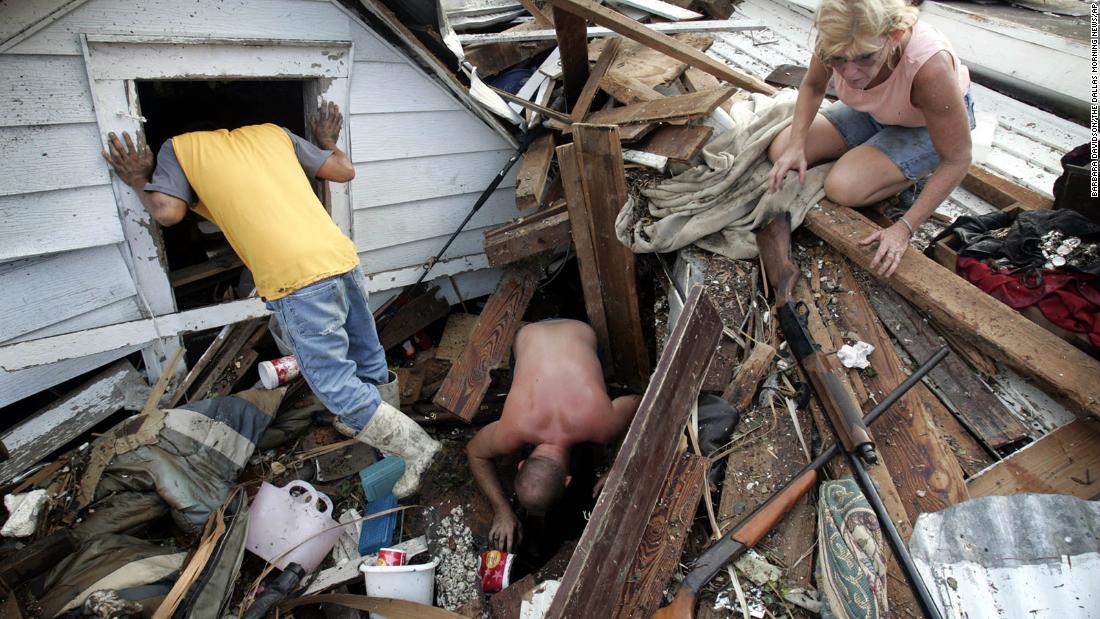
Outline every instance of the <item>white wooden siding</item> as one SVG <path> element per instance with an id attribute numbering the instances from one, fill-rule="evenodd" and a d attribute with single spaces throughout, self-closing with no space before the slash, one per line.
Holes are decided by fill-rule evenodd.
<path id="1" fill-rule="evenodd" d="M 461 104 L 430 77 L 404 62 L 356 62 L 354 66 L 351 93 L 350 114 L 368 114 L 386 112 L 414 112 L 466 110 Z M 357 41 L 355 57 L 360 57 Z"/>
<path id="2" fill-rule="evenodd" d="M 139 347 L 130 346 L 122 349 L 95 354 L 52 364 L 15 371 L 0 370 L 0 407 L 6 406 L 48 388 L 86 373 L 123 357 L 139 349 Z"/>
<path id="3" fill-rule="evenodd" d="M 95 122 L 95 117 L 84 62 L 78 57 L 0 55 L 0 126 L 44 125 Z"/>
<path id="4" fill-rule="evenodd" d="M 123 242 L 124 238 L 112 189 L 108 184 L 95 186 L 13 195 L 0 197 L 0 227 L 4 239 L 0 246 L 0 261 Z"/>
<path id="5" fill-rule="evenodd" d="M 68 125 L 0 128 L 0 161 L 4 162 L 4 174 L 0 175 L 0 196 L 67 188 L 108 184 L 108 169 L 101 156 L 100 139 L 94 122 Z"/>
<path id="6" fill-rule="evenodd" d="M 134 295 L 135 289 L 118 248 L 113 245 L 92 248 L 6 263 L 0 267 L 0 341 L 6 341 L 24 334 L 93 310 Z M 47 283 L 41 276 L 44 272 L 50 275 Z"/>
<path id="7" fill-rule="evenodd" d="M 423 264 L 437 254 L 451 234 L 431 238 L 421 239 L 411 242 L 379 249 L 362 254 L 364 272 L 375 274 Z M 460 233 L 449 248 L 443 259 L 448 259 L 483 255 L 482 250 L 485 229 L 467 229 Z"/>
<path id="8" fill-rule="evenodd" d="M 132 321 L 143 317 L 144 313 L 136 296 L 130 296 L 92 310 L 52 324 L 46 327 L 26 333 L 12 339 L 11 343 L 31 340 L 71 333 L 97 327 L 101 325 Z"/>
<path id="9" fill-rule="evenodd" d="M 229 0 L 186 2 L 171 0 L 91 0 L 9 50 L 18 54 L 46 54 L 77 55 L 81 53 L 79 33 L 113 33 L 135 35 L 196 36 L 235 38 L 321 40 L 348 40 L 353 26 L 344 13 L 330 3 L 299 0 Z"/>
<path id="10" fill-rule="evenodd" d="M 509 147 L 500 136 L 490 131 L 484 131 L 485 124 L 465 110 L 460 111 L 400 112 L 352 115 L 351 130 L 356 139 L 353 143 L 352 160 L 356 163 L 497 150 Z"/>
<path id="11" fill-rule="evenodd" d="M 355 221 L 355 238 L 359 239 L 357 246 L 359 250 L 365 252 L 401 244 L 452 233 L 473 206 L 481 193 L 470 193 L 408 203 L 375 207 L 357 211 Z M 468 229 L 482 228 L 521 216 L 515 205 L 514 188 L 496 189 L 467 225 Z"/>
<path id="12" fill-rule="evenodd" d="M 354 206 L 356 210 L 377 206 L 401 203 L 482 191 L 500 170 L 512 154 L 511 150 L 483 152 L 356 164 L 356 177 L 353 182 Z M 514 187 L 516 170 L 515 165 L 499 187 Z"/>

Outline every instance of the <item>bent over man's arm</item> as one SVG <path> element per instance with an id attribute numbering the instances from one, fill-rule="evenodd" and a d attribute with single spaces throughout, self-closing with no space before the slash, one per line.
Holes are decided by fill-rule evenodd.
<path id="1" fill-rule="evenodd" d="M 142 135 L 139 131 L 137 146 L 128 133 L 123 132 L 124 145 L 115 133 L 108 134 L 108 151 L 103 151 L 103 156 L 116 175 L 132 189 L 152 217 L 162 226 L 171 226 L 181 221 L 187 213 L 188 202 L 177 197 L 157 191 L 146 191 L 145 186 L 149 181 L 154 166 L 152 154 Z"/>
<path id="2" fill-rule="evenodd" d="M 499 421 L 486 425 L 467 445 L 466 452 L 471 472 L 479 487 L 489 500 L 494 512 L 494 519 L 490 535 L 490 542 L 497 545 L 510 553 L 514 544 L 518 545 L 521 540 L 521 532 L 519 522 L 506 498 L 495 469 L 492 458 L 516 452 L 522 447 L 522 442 L 510 438 Z"/>
<path id="3" fill-rule="evenodd" d="M 337 105 L 333 102 L 321 103 L 317 117 L 310 123 L 316 143 L 322 148 L 333 152 L 316 171 L 316 176 L 322 179 L 337 182 L 349 182 L 355 178 L 355 170 L 351 161 L 344 152 L 337 147 L 337 143 L 342 125 L 342 116 Z"/>

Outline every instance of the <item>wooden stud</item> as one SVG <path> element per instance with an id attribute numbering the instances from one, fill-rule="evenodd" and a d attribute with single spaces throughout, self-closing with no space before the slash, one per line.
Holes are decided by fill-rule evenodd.
<path id="1" fill-rule="evenodd" d="M 546 191 L 549 186 L 548 176 L 553 159 L 555 144 L 553 133 L 547 133 L 537 138 L 531 145 L 521 161 L 520 166 L 516 179 L 516 205 L 518 209 L 533 209 L 544 205 Z"/>
<path id="2" fill-rule="evenodd" d="M 884 282 L 922 310 L 949 332 L 963 336 L 980 349 L 1034 380 L 1053 397 L 1059 400 L 1082 419 L 1100 422 L 1100 363 L 1032 322 L 916 251 L 906 251 L 895 274 Z M 858 245 L 858 241 L 878 229 L 861 214 L 825 200 L 819 209 L 810 209 L 804 223 L 814 233 L 859 265 L 868 269 L 874 251 Z"/>
<path id="3" fill-rule="evenodd" d="M 631 565 L 672 463 L 680 436 L 696 399 L 708 365 L 721 335 L 722 324 L 716 310 L 699 285 L 689 292 L 685 307 L 674 327 L 652 378 L 617 456 L 589 521 L 561 581 L 561 585 L 546 616 L 550 619 L 573 617 L 612 617 L 627 575 L 625 566 Z"/>
<path id="4" fill-rule="evenodd" d="M 1088 500 L 1100 497 L 1100 432 L 1095 425 L 1080 420 L 1076 420 L 1055 430 L 969 480 L 968 489 L 972 497 L 1029 493 L 1064 494 Z"/>
<path id="5" fill-rule="evenodd" d="M 722 398 L 731 403 L 737 411 L 747 411 L 752 405 L 752 400 L 760 381 L 765 375 L 771 364 L 776 352 L 774 348 L 766 343 L 760 343 L 755 346 L 750 354 L 738 369 L 733 378 L 722 394 Z"/>
<path id="6" fill-rule="evenodd" d="M 575 13 L 565 11 L 555 6 L 553 12 L 558 45 L 561 52 L 561 63 L 563 71 L 564 89 L 568 109 L 572 110 L 578 100 L 588 78 L 587 34 L 585 18 Z"/>
<path id="7" fill-rule="evenodd" d="M 732 96 L 735 91 L 732 87 L 668 97 L 652 101 L 603 110 L 589 115 L 588 122 L 596 124 L 626 124 L 696 118 L 710 114 L 719 104 Z"/>
<path id="8" fill-rule="evenodd" d="M 581 174 L 573 143 L 557 147 L 557 155 L 569 216 L 570 230 L 576 252 L 587 317 L 597 336 L 604 372 L 608 376 L 615 371 L 608 327 L 607 311 L 604 305 L 603 284 L 600 279 L 595 243 L 581 178 Z"/>
<path id="9" fill-rule="evenodd" d="M 532 268 L 511 268 L 504 276 L 488 301 L 461 356 L 451 369 L 433 400 L 436 405 L 443 407 L 467 421 L 471 420 L 477 413 L 482 399 L 491 382 L 489 370 L 508 355 L 523 315 L 534 293 L 539 276 Z"/>
<path id="10" fill-rule="evenodd" d="M 589 111 L 599 88 L 600 82 L 615 59 L 622 42 L 622 38 L 616 38 L 608 41 L 599 56 L 595 66 L 589 74 L 584 87 L 570 113 L 572 122 L 582 122 Z"/>
<path id="11" fill-rule="evenodd" d="M 555 213 L 543 217 L 533 218 L 524 225 L 498 234 L 486 233 L 484 247 L 490 268 L 503 266 L 549 250 L 568 247 L 570 240 L 570 224 L 568 214 L 563 203 L 560 209 L 554 209 Z"/>
<path id="12" fill-rule="evenodd" d="M 695 513 L 702 495 L 708 464 L 707 458 L 685 453 L 674 464 L 666 477 L 654 510 L 647 524 L 624 586 L 615 616 L 625 619 L 633 617 L 650 617 L 663 601 L 663 594 L 669 580 L 679 567 L 682 549 L 694 522 Z"/>
<path id="13" fill-rule="evenodd" d="M 597 257 L 597 268 L 602 288 L 611 348 L 611 353 L 617 374 L 628 383 L 643 381 L 649 374 L 651 366 L 642 328 L 636 287 L 635 258 L 631 250 L 619 242 L 615 234 L 615 222 L 619 211 L 627 198 L 625 176 L 617 127 L 575 123 L 574 141 L 577 163 L 583 172 L 580 177 L 583 190 L 587 216 Z"/>
<path id="14" fill-rule="evenodd" d="M 728 65 L 674 39 L 645 26 L 591 0 L 548 0 L 555 8 L 555 16 L 562 9 L 606 27 L 626 37 L 631 38 L 711 74 L 732 84 L 750 91 L 774 95 L 776 89 L 760 80 L 736 70 Z"/>

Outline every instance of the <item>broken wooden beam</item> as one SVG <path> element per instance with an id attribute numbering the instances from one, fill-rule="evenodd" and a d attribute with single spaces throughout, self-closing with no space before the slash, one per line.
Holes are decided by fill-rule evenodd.
<path id="1" fill-rule="evenodd" d="M 670 579 L 679 567 L 683 547 L 694 523 L 694 517 L 703 492 L 708 463 L 707 457 L 685 454 L 676 460 L 666 477 L 655 507 L 647 524 L 626 579 L 614 616 L 624 619 L 635 617 L 650 617 L 663 601 L 663 595 Z"/>
<path id="2" fill-rule="evenodd" d="M 556 10 L 560 8 L 615 31 L 624 36 L 640 42 L 681 61 L 705 71 L 738 87 L 754 92 L 758 92 L 771 95 L 777 92 L 775 88 L 756 78 L 736 70 L 728 65 L 649 27 L 643 25 L 611 9 L 602 6 L 591 0 L 549 0 Z"/>
<path id="3" fill-rule="evenodd" d="M 906 251 L 895 274 L 882 282 L 898 292 L 952 334 L 967 339 L 983 351 L 1002 361 L 1023 375 L 1034 379 L 1041 387 L 1081 418 L 1095 422 L 1100 419 L 1100 362 L 1088 356 L 917 251 Z M 869 268 L 875 250 L 859 246 L 858 241 L 879 229 L 864 216 L 848 208 L 823 200 L 818 208 L 810 209 L 804 222 L 810 230 L 864 269 Z"/>
<path id="4" fill-rule="evenodd" d="M 637 384 L 649 375 L 651 365 L 642 326 L 636 285 L 635 256 L 631 250 L 618 241 L 615 232 L 615 222 L 619 211 L 627 199 L 625 175 L 617 130 L 614 126 L 574 124 L 574 140 L 575 156 L 580 178 L 584 207 L 579 210 L 582 218 L 573 225 L 587 225 L 593 242 L 598 276 L 602 293 L 612 357 L 616 373 L 628 383 Z M 570 208 L 571 224 L 574 210 Z"/>
<path id="5" fill-rule="evenodd" d="M 545 27 L 539 28 L 529 23 L 498 33 L 470 34 L 457 34 L 459 43 L 470 48 L 467 54 L 468 58 L 492 45 L 513 45 L 519 43 L 540 43 L 550 45 L 556 38 L 556 31 Z M 702 21 L 647 24 L 647 27 L 664 34 L 723 32 L 738 32 L 764 29 L 765 25 L 761 22 L 744 20 L 706 20 Z M 619 35 L 615 30 L 603 27 L 588 27 L 585 34 L 589 38 L 605 38 Z M 499 63 L 494 63 L 488 66 L 495 68 Z M 496 54 L 502 54 L 499 49 Z"/>
<path id="6" fill-rule="evenodd" d="M 484 250 L 490 267 L 503 266 L 552 249 L 567 247 L 571 240 L 569 214 L 563 200 L 559 205 L 544 210 L 498 229 L 493 229 L 485 232 Z"/>
<path id="7" fill-rule="evenodd" d="M 739 368 L 722 394 L 722 398 L 729 402 L 740 413 L 748 410 L 752 404 L 753 397 L 761 380 L 766 374 L 776 353 L 775 348 L 765 342 L 757 344 Z"/>
<path id="8" fill-rule="evenodd" d="M 438 295 L 439 287 L 434 287 L 422 291 L 396 310 L 379 330 L 378 336 L 384 350 L 389 350 L 399 345 L 423 329 L 446 316 L 450 313 L 450 306 L 446 299 Z"/>
<path id="9" fill-rule="evenodd" d="M 612 617 L 627 576 L 625 566 L 631 565 L 672 463 L 681 434 L 696 400 L 708 365 L 721 335 L 722 324 L 716 310 L 699 285 L 689 291 L 685 307 L 675 325 L 613 465 L 601 494 L 563 577 L 560 587 L 546 616 L 550 619 L 573 617 Z"/>
<path id="10" fill-rule="evenodd" d="M 622 41 L 619 37 L 611 40 L 603 48 L 594 67 L 589 74 L 585 84 L 576 102 L 570 111 L 571 122 L 582 122 L 588 114 L 599 89 L 600 83 L 610 67 L 615 60 Z"/>
<path id="11" fill-rule="evenodd" d="M 730 98 L 736 90 L 731 87 L 667 97 L 651 101 L 602 110 L 589 115 L 588 122 L 595 124 L 628 124 L 692 119 L 710 114 L 724 101 Z"/>
<path id="12" fill-rule="evenodd" d="M 603 284 L 600 279 L 597 255 L 597 246 L 594 238 L 581 179 L 581 170 L 576 155 L 576 148 L 574 144 L 558 146 L 557 155 L 569 217 L 570 232 L 575 248 L 586 312 L 589 322 L 596 334 L 605 375 L 613 374 L 615 369 L 608 326 L 607 310 L 604 305 Z"/>
<path id="13" fill-rule="evenodd" d="M 553 133 L 547 133 L 538 138 L 530 145 L 521 162 L 516 178 L 516 205 L 518 209 L 534 209 L 545 205 L 546 192 L 550 185 L 547 181 L 553 159 L 555 144 Z"/>
<path id="14" fill-rule="evenodd" d="M 11 457 L 0 464 L 0 483 L 7 482 L 35 464 L 47 458 L 54 452 L 121 409 L 140 411 L 150 392 L 150 388 L 142 377 L 127 360 L 120 360 L 97 374 L 62 398 L 30 416 L 26 420 L 5 432 L 0 439 Z"/>
<path id="15" fill-rule="evenodd" d="M 1032 432 L 1000 400 L 985 383 L 981 381 L 962 359 L 950 354 L 926 376 L 925 382 L 933 385 L 937 394 L 976 436 L 991 449 L 1000 450 L 1028 439 Z M 928 359 L 939 349 L 947 344 L 912 306 L 892 290 L 876 283 L 868 288 L 868 297 L 883 324 L 914 360 Z"/>
<path id="16" fill-rule="evenodd" d="M 572 110 L 576 103 L 588 79 L 589 68 L 588 63 L 586 23 L 582 16 L 554 7 L 553 11 L 557 43 L 561 54 L 561 64 L 563 72 L 564 87 L 567 109 Z"/>
<path id="17" fill-rule="evenodd" d="M 672 160 L 683 162 L 689 162 L 695 158 L 710 138 L 713 132 L 713 127 L 698 125 L 689 125 L 673 126 L 669 125 L 656 128 L 637 149 L 643 151 L 664 156 Z"/>
<path id="18" fill-rule="evenodd" d="M 488 301 L 461 356 L 452 367 L 433 400 L 436 405 L 443 407 L 467 421 L 473 419 L 491 382 L 490 369 L 500 362 L 508 355 L 523 315 L 534 293 L 538 280 L 538 273 L 531 267 L 514 267 L 507 271 Z"/>
<path id="19" fill-rule="evenodd" d="M 1053 431 L 970 479 L 967 484 L 971 497 L 1031 493 L 1064 494 L 1088 500 L 1100 497 L 1100 430 L 1088 422 L 1076 420 Z"/>

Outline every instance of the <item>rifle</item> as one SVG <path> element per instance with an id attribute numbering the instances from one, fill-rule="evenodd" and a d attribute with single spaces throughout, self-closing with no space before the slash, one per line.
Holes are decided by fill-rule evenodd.
<path id="1" fill-rule="evenodd" d="M 774 289 L 781 330 L 827 412 L 839 440 L 802 469 L 783 487 L 701 555 L 685 578 L 672 603 L 656 612 L 654 618 L 689 619 L 693 617 L 696 594 L 724 566 L 739 557 L 758 542 L 815 484 L 820 469 L 843 450 L 855 474 L 857 483 L 873 508 L 890 545 L 918 600 L 924 615 L 931 619 L 940 619 L 940 614 L 864 466 L 876 462 L 877 458 L 867 426 L 874 421 L 948 354 L 947 348 L 942 348 L 868 414 L 864 416 L 835 371 L 830 370 L 818 346 L 806 329 L 804 309 L 792 302 L 793 290 L 799 274 L 790 257 L 790 219 L 785 215 L 775 219 L 756 234 L 757 242 L 767 279 Z"/>

